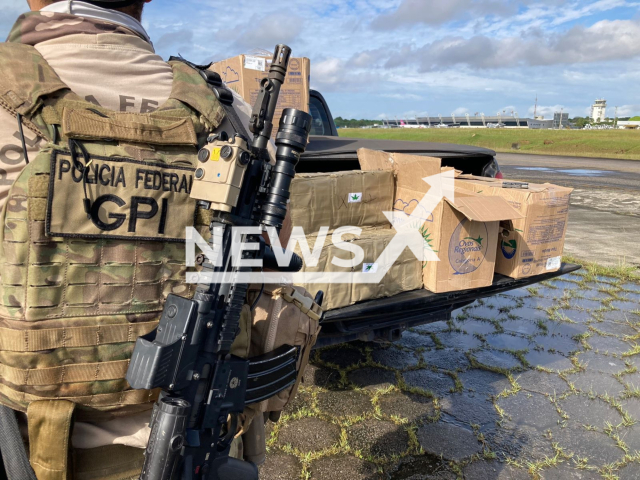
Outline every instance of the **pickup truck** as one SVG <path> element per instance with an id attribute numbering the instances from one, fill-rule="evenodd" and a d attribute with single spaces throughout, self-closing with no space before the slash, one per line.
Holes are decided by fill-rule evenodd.
<path id="1" fill-rule="evenodd" d="M 563 263 L 559 271 L 516 280 L 496 273 L 492 286 L 469 290 L 436 294 L 424 289 L 405 292 L 391 297 L 360 302 L 353 305 L 326 312 L 316 348 L 351 341 L 398 340 L 405 329 L 422 324 L 449 320 L 452 312 L 482 298 L 530 285 L 578 270 L 580 265 Z M 356 151 L 361 148 L 442 158 L 443 165 L 450 166 L 469 174 L 502 178 L 494 151 L 479 147 L 437 143 L 344 138 L 339 136 L 327 103 L 319 92 L 310 90 L 310 111 L 313 123 L 309 144 L 296 169 L 300 173 L 342 171 L 360 169 Z"/>

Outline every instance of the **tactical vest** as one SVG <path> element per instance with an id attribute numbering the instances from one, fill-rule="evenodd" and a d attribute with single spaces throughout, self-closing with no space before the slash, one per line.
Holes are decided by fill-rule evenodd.
<path id="1" fill-rule="evenodd" d="M 96 420 L 151 408 L 158 392 L 130 390 L 124 378 L 136 338 L 155 329 L 167 294 L 192 295 L 195 288 L 185 283 L 185 227 L 206 224 L 205 214 L 196 211 L 196 205 L 189 195 L 198 150 L 225 116 L 224 110 L 200 74 L 183 62 L 170 62 L 174 79 L 170 99 L 153 114 L 117 113 L 85 101 L 68 89 L 34 47 L 13 43 L 0 44 L 0 106 L 23 119 L 23 124 L 48 142 L 21 173 L 11 189 L 1 217 L 0 248 L 0 403 L 24 412 L 32 402 L 40 400 L 68 400 L 76 405 L 77 418 Z"/>

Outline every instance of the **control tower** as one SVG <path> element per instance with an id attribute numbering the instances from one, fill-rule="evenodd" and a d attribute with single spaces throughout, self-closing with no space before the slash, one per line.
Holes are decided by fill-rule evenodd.
<path id="1" fill-rule="evenodd" d="M 592 121 L 597 122 L 603 122 L 606 117 L 606 100 L 602 99 L 597 99 L 591 107 L 591 117 Z"/>

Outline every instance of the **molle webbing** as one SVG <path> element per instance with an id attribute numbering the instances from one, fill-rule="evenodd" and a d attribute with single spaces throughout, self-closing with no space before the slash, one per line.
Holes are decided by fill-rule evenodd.
<path id="1" fill-rule="evenodd" d="M 77 327 L 70 327 L 35 330 L 19 330 L 0 328 L 0 350 L 18 352 L 35 352 L 59 348 L 83 347 L 133 342 L 140 336 L 150 333 L 157 326 L 158 322 L 131 323 L 125 323 L 121 324 Z"/>
<path id="2" fill-rule="evenodd" d="M 193 123 L 197 125 L 196 132 L 205 134 L 219 126 L 225 117 L 224 109 L 206 82 L 197 71 L 182 62 L 170 62 L 173 72 L 172 90 L 168 101 L 151 114 L 117 113 L 104 109 L 82 99 L 71 91 L 34 47 L 16 43 L 1 43 L 0 48 L 0 64 L 4 68 L 0 77 L 0 106 L 14 115 L 21 114 L 25 125 L 39 135 L 50 140 L 52 136 L 50 126 L 67 123 L 69 134 L 77 133 L 79 138 L 108 139 L 165 145 L 196 145 L 187 120 L 166 118 L 165 113 L 175 114 L 178 109 L 184 118 L 190 116 Z M 73 110 L 84 113 L 91 109 L 107 114 L 108 119 L 98 122 L 98 118 L 81 118 L 75 114 L 68 113 L 68 119 L 57 104 L 66 103 L 73 103 Z M 111 120 L 115 115 L 116 121 Z"/>

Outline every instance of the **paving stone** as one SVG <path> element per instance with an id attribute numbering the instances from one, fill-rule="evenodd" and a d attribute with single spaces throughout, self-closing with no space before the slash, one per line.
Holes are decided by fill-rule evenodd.
<path id="1" fill-rule="evenodd" d="M 610 405 L 599 398 L 592 399 L 585 395 L 572 395 L 564 399 L 558 401 L 560 407 L 569 417 L 569 421 L 573 426 L 584 425 L 588 425 L 595 426 L 599 428 L 605 428 L 607 422 L 617 426 L 623 420 L 619 412 Z"/>
<path id="2" fill-rule="evenodd" d="M 415 353 L 403 351 L 393 347 L 388 348 L 380 348 L 373 351 L 372 356 L 373 361 L 387 367 L 401 369 L 412 367 L 418 364 L 418 358 Z"/>
<path id="3" fill-rule="evenodd" d="M 502 374 L 480 369 L 473 369 L 462 373 L 458 374 L 458 378 L 466 391 L 470 391 L 485 395 L 497 395 L 506 389 L 511 387 L 510 383 L 506 377 Z"/>
<path id="4" fill-rule="evenodd" d="M 617 354 L 621 354 L 631 349 L 630 344 L 615 337 L 603 336 L 595 334 L 587 339 L 587 343 L 596 351 L 602 353 Z"/>
<path id="5" fill-rule="evenodd" d="M 621 401 L 622 408 L 634 419 L 640 423 L 640 398 L 634 397 L 632 398 L 625 399 Z"/>
<path id="6" fill-rule="evenodd" d="M 497 308 L 492 308 L 486 305 L 476 305 L 468 309 L 465 309 L 465 313 L 469 315 L 471 318 L 478 319 L 484 319 L 491 320 L 496 318 L 501 314 Z"/>
<path id="7" fill-rule="evenodd" d="M 350 390 L 340 391 L 321 392 L 317 394 L 317 407 L 324 413 L 328 415 L 337 417 L 356 416 L 368 413 L 373 410 L 373 406 L 371 402 L 371 397 L 362 392 Z"/>
<path id="8" fill-rule="evenodd" d="M 605 321 L 591 324 L 591 326 L 602 332 L 609 334 L 616 335 L 620 337 L 637 335 L 638 331 L 633 328 L 630 324 L 624 322 L 620 323 L 616 321 Z"/>
<path id="9" fill-rule="evenodd" d="M 614 285 L 619 282 L 616 278 L 608 276 L 602 275 L 598 275 L 594 277 L 595 279 L 595 283 L 600 284 L 605 284 L 604 287 L 606 287 L 610 285 Z"/>
<path id="10" fill-rule="evenodd" d="M 476 348 L 482 345 L 482 342 L 478 339 L 470 335 L 464 333 L 452 332 L 440 332 L 435 334 L 444 347 L 452 348 L 456 348 L 464 350 L 468 350 Z"/>
<path id="11" fill-rule="evenodd" d="M 547 457 L 551 459 L 555 454 L 550 441 L 544 436 L 545 432 L 526 425 L 517 425 L 512 422 L 506 420 L 501 423 L 501 428 L 481 429 L 491 450 L 496 453 L 497 458 L 505 462 L 508 457 L 523 463 L 540 461 Z"/>
<path id="12" fill-rule="evenodd" d="M 473 355 L 477 362 L 487 367 L 491 367 L 509 370 L 516 368 L 521 367 L 520 362 L 512 355 L 505 352 L 487 350 L 483 350 L 478 352 L 474 352 Z"/>
<path id="13" fill-rule="evenodd" d="M 510 332 L 517 333 L 525 335 L 535 335 L 543 332 L 541 330 L 534 322 L 527 319 L 522 319 L 517 320 L 507 320 L 499 324 L 505 331 Z"/>
<path id="14" fill-rule="evenodd" d="M 368 389 L 369 390 L 384 389 L 396 384 L 396 377 L 394 372 L 374 367 L 364 367 L 351 372 L 347 376 L 349 381 L 359 387 Z"/>
<path id="15" fill-rule="evenodd" d="M 621 288 L 628 291 L 640 293 L 640 284 L 636 283 L 625 283 L 620 285 Z"/>
<path id="16" fill-rule="evenodd" d="M 496 332 L 495 327 L 492 323 L 486 321 L 474 320 L 467 320 L 463 322 L 457 322 L 458 326 L 468 334 L 471 335 L 476 334 L 485 335 L 490 334 Z"/>
<path id="17" fill-rule="evenodd" d="M 562 297 L 562 293 L 557 290 L 543 287 L 538 290 L 538 296 L 533 296 L 525 300 L 524 301 L 524 306 L 527 308 L 543 310 L 554 306 L 558 303 L 556 299 Z"/>
<path id="18" fill-rule="evenodd" d="M 619 291 L 617 294 L 622 300 L 630 302 L 634 302 L 637 306 L 631 308 L 633 310 L 637 309 L 638 305 L 640 305 L 640 291 L 636 292 L 623 291 Z"/>
<path id="19" fill-rule="evenodd" d="M 573 339 L 576 335 L 581 335 L 588 331 L 588 326 L 581 324 L 577 323 L 563 322 L 549 321 L 546 323 L 547 329 L 547 336 L 564 336 Z"/>
<path id="20" fill-rule="evenodd" d="M 572 454 L 580 458 L 588 458 L 587 464 L 598 467 L 619 461 L 624 457 L 624 452 L 616 444 L 612 439 L 602 432 L 593 431 L 575 427 L 569 427 L 556 430 L 553 434 L 553 441 L 558 443 L 567 453 Z"/>
<path id="21" fill-rule="evenodd" d="M 577 358 L 582 363 L 587 365 L 587 369 L 598 371 L 605 373 L 618 373 L 626 369 L 623 360 L 589 351 L 578 354 Z"/>
<path id="22" fill-rule="evenodd" d="M 586 324 L 590 323 L 594 321 L 594 317 L 591 311 L 584 311 L 572 309 L 560 309 L 556 312 L 558 316 L 566 318 L 577 324 Z"/>
<path id="23" fill-rule="evenodd" d="M 326 388 L 336 383 L 340 380 L 340 375 L 338 371 L 326 367 L 320 366 L 310 363 L 307 366 L 303 375 L 302 385 L 307 386 L 315 386 L 323 388 Z"/>
<path id="24" fill-rule="evenodd" d="M 573 468 L 570 463 L 565 463 L 553 468 L 543 470 L 541 473 L 542 480 L 602 480 L 602 477 L 597 473 L 589 470 Z"/>
<path id="25" fill-rule="evenodd" d="M 456 480 L 457 476 L 450 471 L 445 461 L 434 455 L 427 454 L 415 457 L 411 456 L 400 460 L 400 462 L 389 469 L 389 477 L 393 480 Z"/>
<path id="26" fill-rule="evenodd" d="M 298 459 L 292 455 L 280 453 L 269 453 L 264 464 L 259 467 L 259 472 L 260 480 L 272 480 L 295 479 L 300 477 L 302 472 L 302 466 Z"/>
<path id="27" fill-rule="evenodd" d="M 619 477 L 619 480 L 637 480 L 640 476 L 640 463 L 632 463 L 620 469 L 617 473 Z"/>
<path id="28" fill-rule="evenodd" d="M 425 369 L 421 369 L 404 373 L 403 376 L 406 383 L 410 386 L 418 388 L 422 390 L 431 392 L 440 397 L 449 394 L 450 392 L 455 386 L 453 379 L 447 375 L 429 370 Z"/>
<path id="29" fill-rule="evenodd" d="M 485 335 L 486 342 L 492 347 L 496 349 L 511 350 L 526 350 L 534 347 L 535 345 L 526 338 L 506 333 L 502 334 Z"/>
<path id="30" fill-rule="evenodd" d="M 640 424 L 632 425 L 634 426 L 619 429 L 617 433 L 621 439 L 625 442 L 628 447 L 631 454 L 638 452 L 640 453 Z"/>
<path id="31" fill-rule="evenodd" d="M 382 413 L 389 416 L 396 415 L 402 418 L 408 419 L 410 422 L 423 421 L 430 417 L 434 417 L 435 411 L 432 399 L 422 395 L 407 393 L 392 393 L 379 397 L 379 404 Z"/>
<path id="32" fill-rule="evenodd" d="M 573 368 L 573 364 L 571 363 L 570 359 L 560 354 L 543 351 L 531 350 L 523 356 L 531 366 L 537 366 L 556 371 L 561 371 Z"/>
<path id="33" fill-rule="evenodd" d="M 506 413 L 515 426 L 528 426 L 542 432 L 549 428 L 556 427 L 560 418 L 555 407 L 548 398 L 539 394 L 520 391 L 518 394 L 498 399 L 497 403 Z"/>
<path id="34" fill-rule="evenodd" d="M 545 395 L 549 395 L 553 397 L 558 396 L 567 391 L 569 388 L 568 384 L 557 374 L 553 373 L 548 373 L 535 370 L 530 370 L 517 374 L 516 380 L 523 390 L 538 393 Z"/>
<path id="35" fill-rule="evenodd" d="M 626 322 L 636 323 L 640 321 L 640 317 L 637 315 L 629 311 L 614 310 L 610 311 L 604 311 L 599 314 L 602 319 L 606 321 L 612 321 L 622 323 L 628 323 Z"/>
<path id="36" fill-rule="evenodd" d="M 450 348 L 444 348 L 446 349 L 432 350 L 421 355 L 427 365 L 434 366 L 446 370 L 454 371 L 458 369 L 462 369 L 469 366 L 468 360 L 464 352 Z"/>
<path id="37" fill-rule="evenodd" d="M 330 447 L 338 442 L 340 438 L 340 429 L 338 426 L 316 418 L 311 417 L 292 421 L 281 428 L 278 437 L 278 444 L 283 445 L 291 444 L 295 448 L 303 452 L 319 451 Z"/>
<path id="38" fill-rule="evenodd" d="M 420 446 L 427 452 L 432 454 L 441 456 L 447 460 L 460 461 L 478 452 L 482 451 L 482 445 L 477 439 L 473 432 L 464 428 L 442 422 L 421 426 L 416 433 Z"/>
<path id="39" fill-rule="evenodd" d="M 450 326 L 444 321 L 439 321 L 435 322 L 429 323 L 417 326 L 412 328 L 417 331 L 426 333 L 430 333 L 448 330 Z M 460 310 L 456 310 L 456 312 L 458 311 Z"/>
<path id="40" fill-rule="evenodd" d="M 539 335 L 534 338 L 534 341 L 548 351 L 555 350 L 555 351 L 566 355 L 581 350 L 582 346 L 578 342 L 567 336 L 561 335 Z"/>
<path id="41" fill-rule="evenodd" d="M 394 342 L 401 346 L 411 349 L 420 348 L 418 347 L 427 348 L 431 348 L 436 346 L 436 345 L 430 336 L 425 334 L 415 333 L 411 331 L 404 331 L 400 339 Z"/>
<path id="42" fill-rule="evenodd" d="M 577 389 L 585 393 L 589 393 L 592 392 L 597 395 L 601 395 L 608 394 L 614 397 L 618 397 L 624 390 L 624 386 L 612 375 L 594 371 L 586 371 L 573 374 L 567 376 L 568 381 L 572 382 Z"/>
<path id="43" fill-rule="evenodd" d="M 320 349 L 319 355 L 320 359 L 324 362 L 335 365 L 341 368 L 349 367 L 365 361 L 365 357 L 359 350 L 343 347 L 336 348 Z"/>
<path id="44" fill-rule="evenodd" d="M 315 480 L 333 480 L 338 478 L 342 479 L 357 480 L 366 480 L 381 479 L 382 477 L 377 471 L 375 464 L 365 461 L 353 456 L 330 456 L 314 461 L 311 465 L 311 478 Z"/>
<path id="45" fill-rule="evenodd" d="M 532 294 L 525 288 L 519 288 L 517 289 L 512 290 L 499 294 L 498 297 L 516 298 L 521 299 L 527 298 L 532 296 Z"/>
<path id="46" fill-rule="evenodd" d="M 500 419 L 492 402 L 485 397 L 481 395 L 472 396 L 467 394 L 454 394 L 443 397 L 440 401 L 442 410 L 455 418 L 459 421 L 468 425 L 483 425 L 496 422 Z"/>
<path id="47" fill-rule="evenodd" d="M 637 389 L 635 390 L 640 390 L 640 372 L 636 372 L 631 374 L 627 374 L 621 377 L 621 380 L 626 384 L 630 386 L 628 387 L 632 390 Z"/>
<path id="48" fill-rule="evenodd" d="M 297 412 L 303 408 L 307 408 L 311 405 L 312 401 L 312 396 L 310 392 L 306 392 L 298 390 L 295 398 L 288 403 L 285 409 L 285 413 L 292 414 Z"/>
<path id="49" fill-rule="evenodd" d="M 539 320 L 548 320 L 548 316 L 546 312 L 537 308 L 535 306 L 526 306 L 528 305 L 513 310 L 509 313 L 516 316 L 520 319 L 524 320 L 528 320 L 535 323 Z"/>
<path id="50" fill-rule="evenodd" d="M 530 480 L 531 478 L 525 469 L 519 469 L 506 464 L 495 461 L 490 461 L 478 460 L 466 466 L 463 470 L 464 480 Z"/>
<path id="51" fill-rule="evenodd" d="M 578 293 L 582 297 L 587 299 L 596 300 L 600 300 L 610 298 L 608 294 L 601 292 L 597 289 L 580 289 Z"/>
<path id="52" fill-rule="evenodd" d="M 624 311 L 631 311 L 639 308 L 638 302 L 631 300 L 615 300 L 609 304 L 610 306 L 617 310 Z"/>
<path id="53" fill-rule="evenodd" d="M 409 436 L 407 432 L 401 427 L 387 421 L 373 419 L 363 421 L 348 428 L 347 433 L 348 441 L 352 449 L 361 450 L 364 455 L 370 455 L 376 457 L 398 455 L 406 451 L 408 447 Z"/>
<path id="54" fill-rule="evenodd" d="M 600 309 L 604 306 L 601 301 L 590 299 L 581 299 L 577 298 L 571 300 L 572 307 L 577 309 L 584 310 L 588 310 L 592 311 Z"/>

